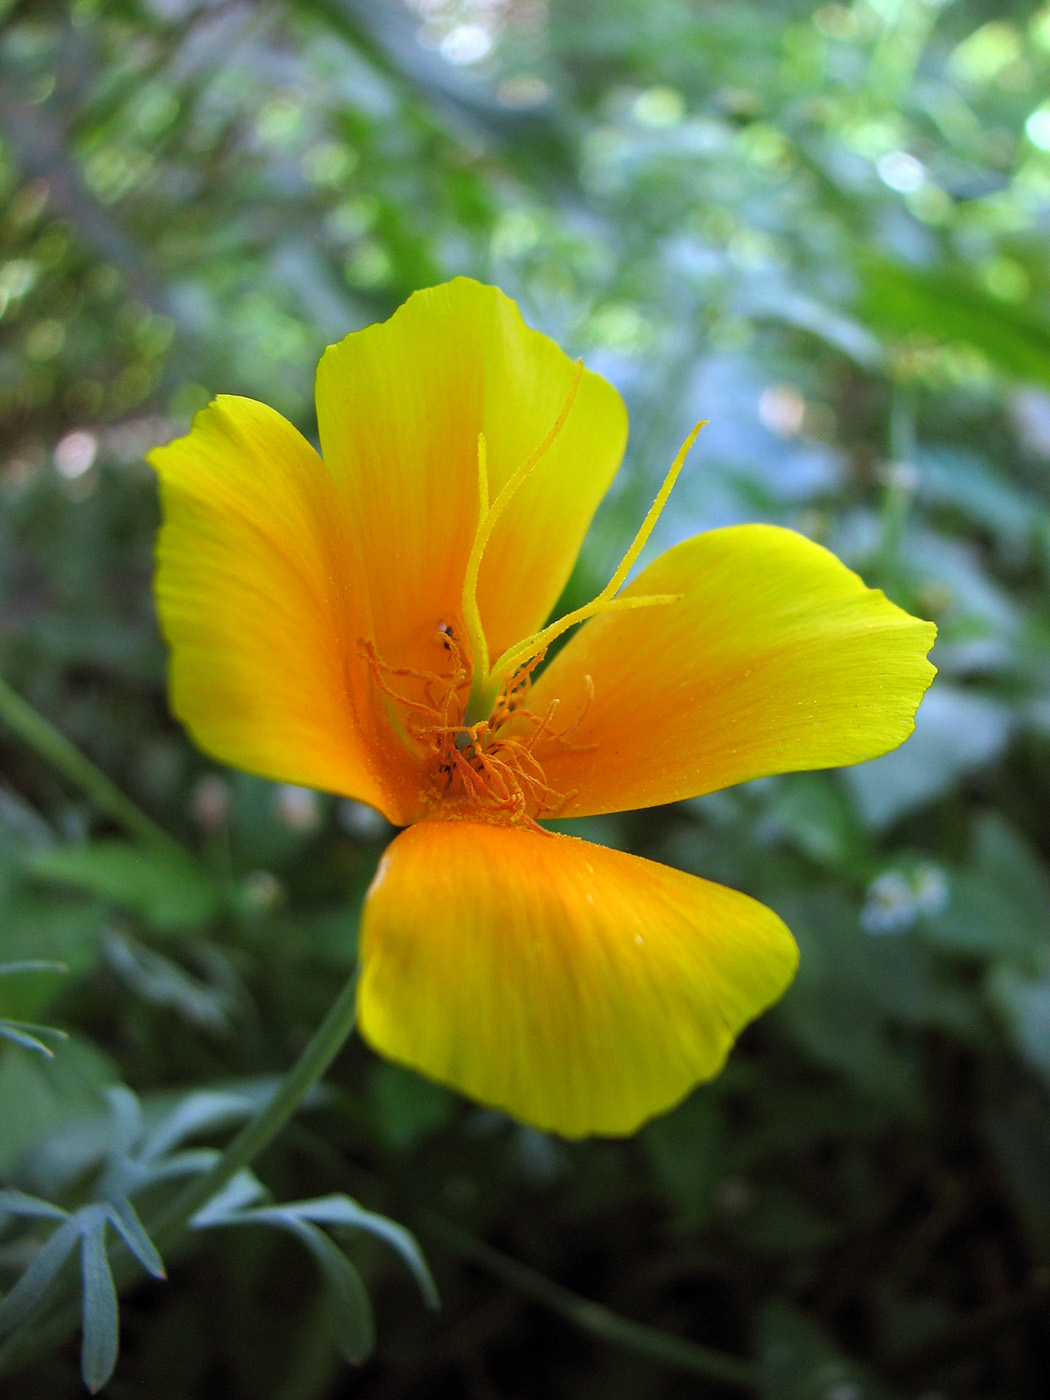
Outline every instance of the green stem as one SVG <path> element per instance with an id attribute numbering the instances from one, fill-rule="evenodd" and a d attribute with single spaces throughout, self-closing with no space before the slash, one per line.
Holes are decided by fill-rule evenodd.
<path id="1" fill-rule="evenodd" d="M 351 1034 L 355 1020 L 355 978 L 349 979 L 316 1032 L 268 1102 L 236 1134 L 212 1167 L 185 1187 L 148 1227 L 148 1233 L 162 1252 L 178 1241 L 196 1215 L 238 1172 L 250 1165 L 295 1113 L 308 1093 L 320 1080 Z M 82 1313 L 78 1301 L 61 1308 L 33 1332 L 16 1336 L 0 1353 L 0 1375 L 7 1374 L 62 1344 L 77 1328 Z M 119 1289 L 142 1277 L 142 1270 L 126 1249 L 117 1244 L 111 1261 L 115 1283 Z"/>
<path id="2" fill-rule="evenodd" d="M 356 978 L 350 977 L 322 1023 L 271 1099 L 236 1135 L 213 1166 L 184 1189 L 152 1225 L 150 1233 L 160 1250 L 179 1237 L 196 1213 L 241 1170 L 249 1165 L 292 1117 L 308 1093 L 320 1080 L 349 1037 L 355 1022 Z"/>
<path id="3" fill-rule="evenodd" d="M 0 719 L 24 741 L 136 839 L 155 849 L 184 855 L 183 848 L 134 804 L 119 788 L 56 728 L 0 678 Z"/>
<path id="4" fill-rule="evenodd" d="M 565 1318 L 574 1325 L 607 1343 L 623 1347 L 672 1367 L 750 1392 L 757 1387 L 755 1368 L 748 1361 L 697 1344 L 623 1317 L 606 1308 L 567 1289 L 443 1219 L 428 1214 L 425 1222 L 428 1229 L 455 1253 L 474 1262 L 519 1292 L 539 1302 Z"/>
<path id="5" fill-rule="evenodd" d="M 905 533 L 916 489 L 914 458 L 916 446 L 916 410 L 913 390 L 909 387 L 895 384 L 892 392 L 888 430 L 889 459 L 881 506 L 881 539 L 879 547 L 878 563 L 882 580 L 887 587 L 896 588 L 899 583 L 900 561 Z"/>
<path id="6" fill-rule="evenodd" d="M 893 462 L 912 462 L 917 444 L 917 416 L 916 393 L 914 386 L 895 381 L 891 393 L 887 438 L 890 457 Z"/>

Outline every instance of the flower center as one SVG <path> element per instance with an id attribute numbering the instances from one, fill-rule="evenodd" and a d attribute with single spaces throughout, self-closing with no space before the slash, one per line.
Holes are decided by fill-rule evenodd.
<path id="1" fill-rule="evenodd" d="M 394 720 L 405 735 L 427 751 L 427 785 L 421 795 L 429 816 L 459 817 L 521 824 L 540 831 L 536 819 L 556 814 L 572 794 L 557 792 L 549 785 L 535 751 L 541 739 L 571 746 L 570 735 L 583 718 L 583 713 L 564 731 L 554 728 L 557 699 L 539 716 L 527 706 L 534 671 L 544 658 L 545 648 L 518 669 L 500 691 L 488 717 L 468 724 L 465 714 L 472 676 L 451 626 L 441 622 L 436 636 L 448 654 L 449 666 L 442 672 L 390 667 L 380 659 L 372 642 L 362 641 L 361 648 L 379 688 L 394 704 Z"/>
<path id="2" fill-rule="evenodd" d="M 608 584 L 594 599 L 508 648 L 492 661 L 477 598 L 480 565 L 492 533 L 513 496 L 558 439 L 574 407 L 583 372 L 579 361 L 568 394 L 555 420 L 536 449 L 505 482 L 495 499 L 491 499 L 485 434 L 477 435 L 478 516 L 461 592 L 462 647 L 451 624 L 439 622 L 436 637 L 448 656 L 448 666 L 438 672 L 391 666 L 380 657 L 373 643 L 362 638 L 359 647 L 388 703 L 388 714 L 399 736 L 426 749 L 428 783 L 421 796 L 426 815 L 520 823 L 540 831 L 535 818 L 555 815 L 573 794 L 556 792 L 548 783 L 536 751 L 541 743 L 573 746 L 569 737 L 584 715 L 560 732 L 553 725 L 557 699 L 539 716 L 527 707 L 532 673 L 543 660 L 549 644 L 575 625 L 603 613 L 675 603 L 679 594 L 619 595 L 619 591 L 649 538 L 702 423 L 696 425 L 683 444 L 639 530 Z M 590 676 L 586 676 L 587 693 L 594 693 Z"/>

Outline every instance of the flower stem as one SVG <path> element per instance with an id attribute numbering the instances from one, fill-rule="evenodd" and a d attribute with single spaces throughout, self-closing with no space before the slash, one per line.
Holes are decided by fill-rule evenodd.
<path id="1" fill-rule="evenodd" d="M 755 1390 L 758 1380 L 755 1367 L 744 1359 L 693 1343 L 624 1317 L 561 1286 L 517 1260 L 497 1250 L 448 1221 L 428 1213 L 424 1224 L 444 1245 L 459 1256 L 471 1260 L 515 1290 L 541 1303 L 583 1330 L 609 1344 L 625 1348 L 669 1366 L 744 1391 Z"/>
<path id="2" fill-rule="evenodd" d="M 895 383 L 892 394 L 888 430 L 889 461 L 886 468 L 885 483 L 880 510 L 881 538 L 879 545 L 878 562 L 883 581 L 887 587 L 899 588 L 900 561 L 905 534 L 917 484 L 914 461 L 916 448 L 916 415 L 914 395 L 910 388 Z"/>
<path id="3" fill-rule="evenodd" d="M 43 758 L 88 796 L 104 812 L 120 825 L 133 837 L 154 849 L 184 855 L 183 848 L 134 803 L 54 726 L 0 677 L 0 719 Z"/>
<path id="4" fill-rule="evenodd" d="M 208 1170 L 186 1186 L 149 1226 L 149 1234 L 158 1248 L 164 1251 L 180 1239 L 199 1210 L 239 1172 L 251 1164 L 291 1118 L 312 1088 L 318 1083 L 349 1037 L 355 1022 L 356 978 L 350 978 L 298 1059 L 265 1105 L 243 1126 Z M 147 816 L 88 759 L 68 739 L 0 678 L 0 719 L 135 838 L 150 846 L 186 857 L 183 847 Z M 0 1351 L 0 1375 L 8 1373 L 63 1342 L 77 1328 L 82 1313 L 78 1300 L 54 1312 L 38 1329 L 15 1336 Z M 111 1266 L 118 1289 L 140 1276 L 141 1270 L 127 1249 L 117 1244 Z"/>
<path id="5" fill-rule="evenodd" d="M 356 977 L 350 977 L 321 1024 L 270 1100 L 238 1132 L 212 1167 L 188 1185 L 152 1224 L 151 1236 L 161 1249 L 178 1238 L 198 1211 L 241 1170 L 250 1164 L 294 1114 L 306 1096 L 322 1077 L 347 1040 L 354 1026 Z"/>
<path id="6" fill-rule="evenodd" d="M 186 1186 L 147 1228 L 151 1238 L 161 1252 L 175 1244 L 190 1225 L 194 1216 L 240 1171 L 249 1166 L 290 1119 L 313 1087 L 318 1083 L 349 1037 L 355 1022 L 355 978 L 351 976 L 301 1055 L 266 1104 L 242 1127 L 210 1169 Z M 82 1314 L 78 1300 L 65 1305 L 34 1331 L 17 1335 L 0 1351 L 0 1376 L 8 1374 L 63 1343 L 76 1330 Z M 118 1244 L 111 1262 L 115 1284 L 119 1290 L 143 1274 L 127 1249 Z"/>

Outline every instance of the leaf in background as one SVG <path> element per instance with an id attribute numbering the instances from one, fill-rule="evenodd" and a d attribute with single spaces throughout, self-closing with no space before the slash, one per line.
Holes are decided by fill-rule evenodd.
<path id="1" fill-rule="evenodd" d="M 737 1226 L 737 1236 L 759 1255 L 775 1256 L 797 1254 L 827 1248 L 841 1232 L 844 1225 L 819 1212 L 796 1191 L 772 1185 L 759 1187 Z"/>
<path id="2" fill-rule="evenodd" d="M 162 1259 L 131 1203 L 126 1197 L 105 1201 L 104 1207 L 106 1218 L 123 1240 L 129 1250 L 147 1273 L 161 1281 L 167 1277 Z"/>
<path id="3" fill-rule="evenodd" d="M 1012 712 L 1005 703 L 938 681 L 932 686 L 919 708 L 914 732 L 903 747 L 871 761 L 846 770 L 842 777 L 852 792 L 867 823 L 877 829 L 887 827 L 907 813 L 949 791 L 963 776 L 995 759 L 1007 744 L 1012 725 Z"/>
<path id="4" fill-rule="evenodd" d="M 114 1160 L 129 1154 L 140 1139 L 143 1127 L 141 1102 L 136 1094 L 123 1083 L 106 1087 L 105 1096 L 110 1112 L 109 1155 Z"/>
<path id="5" fill-rule="evenodd" d="M 991 533 L 1004 557 L 1011 560 L 1027 553 L 1033 543 L 1039 518 L 1046 518 L 1046 504 L 1033 492 L 1028 493 L 1012 483 L 1004 472 L 974 453 L 949 446 L 930 446 L 918 450 L 913 457 L 918 473 L 917 494 L 920 501 L 963 514 L 978 531 Z"/>
<path id="6" fill-rule="evenodd" d="M 341 1353 L 348 1362 L 358 1365 L 368 1359 L 375 1347 L 375 1329 L 370 1299 L 360 1275 L 336 1244 L 318 1227 L 297 1215 L 289 1214 L 281 1220 L 282 1226 L 301 1240 L 319 1264 L 328 1287 L 333 1306 L 333 1338 Z"/>
<path id="7" fill-rule="evenodd" d="M 30 1023 L 0 1019 L 0 1037 L 25 1049 L 43 1054 L 47 1058 L 53 1058 L 54 1053 L 41 1037 L 53 1037 L 60 1040 L 68 1039 L 67 1033 L 57 1028 Z"/>
<path id="8" fill-rule="evenodd" d="M 343 1193 L 296 1203 L 292 1206 L 302 1217 L 317 1223 L 359 1229 L 383 1240 L 395 1250 L 414 1277 L 426 1302 L 433 1307 L 439 1306 L 437 1290 L 432 1276 L 414 1236 L 403 1226 L 376 1212 L 368 1211 Z"/>
<path id="9" fill-rule="evenodd" d="M 929 943 L 959 954 L 1022 958 L 1028 963 L 1047 948 L 1050 883 L 1038 852 L 1027 844 L 996 812 L 979 815 L 974 824 L 973 855 L 969 864 L 951 879 L 951 897 L 944 910 L 922 920 L 918 926 L 922 937 Z"/>
<path id="10" fill-rule="evenodd" d="M 76 1246 L 80 1233 L 80 1223 L 76 1217 L 71 1216 L 63 1220 L 36 1252 L 12 1289 L 0 1302 L 0 1336 L 12 1335 L 25 1325 L 43 1301 L 59 1271 Z"/>
<path id="11" fill-rule="evenodd" d="M 1029 674 L 1031 654 L 1024 634 L 1025 612 L 1022 602 L 998 581 L 990 569 L 987 549 L 975 541 L 954 540 L 928 528 L 909 530 L 908 551 L 911 562 L 906 569 L 921 611 L 935 607 L 939 632 L 933 659 L 942 672 L 934 687 L 939 690 L 953 675 Z"/>
<path id="12" fill-rule="evenodd" d="M 1017 1051 L 1046 1081 L 1050 1082 L 1050 971 L 1038 976 L 1027 975 L 1009 964 L 1001 964 L 992 973 L 989 984 L 989 995 L 1003 1017 Z"/>
<path id="13" fill-rule="evenodd" d="M 69 970 L 66 964 L 54 961 L 34 959 L 24 959 L 19 961 L 0 964 L 0 976 L 14 975 L 37 972 L 46 972 L 65 973 Z"/>
<path id="14" fill-rule="evenodd" d="M 141 915 L 154 928 L 165 933 L 198 928 L 208 923 L 221 908 L 222 894 L 215 882 L 194 862 L 166 852 L 148 850 L 125 842 L 106 840 L 79 847 L 57 847 L 26 853 L 26 867 L 36 876 L 83 891 Z"/>
<path id="15" fill-rule="evenodd" d="M 374 1348 L 375 1332 L 370 1299 L 359 1274 L 336 1244 L 308 1218 L 306 1209 L 311 1203 L 243 1209 L 238 1204 L 246 1198 L 244 1191 L 231 1193 L 227 1189 L 194 1217 L 195 1228 L 218 1228 L 266 1225 L 287 1231 L 304 1244 L 320 1266 L 333 1306 L 333 1340 L 347 1361 L 358 1364 L 366 1360 Z"/>
<path id="16" fill-rule="evenodd" d="M 802 953 L 799 972 L 776 1014 L 784 1021 L 797 1045 L 818 1064 L 833 1070 L 855 1088 L 905 1113 L 915 1113 L 921 1106 L 919 1065 L 913 1050 L 899 1035 L 893 1021 L 931 1019 L 936 1002 L 907 948 L 898 940 L 866 937 L 861 928 L 858 910 L 834 894 L 779 899 L 777 908 L 794 932 Z"/>
<path id="17" fill-rule="evenodd" d="M 448 1123 L 455 1109 L 456 1099 L 448 1090 L 400 1066 L 384 1061 L 377 1061 L 370 1076 L 370 1087 L 382 1140 L 394 1151 L 403 1154 L 410 1152 L 419 1144 Z"/>
<path id="18" fill-rule="evenodd" d="M 22 1154 L 33 1146 L 46 1134 L 102 1109 L 102 1087 L 116 1078 L 111 1062 L 97 1050 L 80 1039 L 73 1038 L 65 1043 L 62 1053 L 49 1060 L 11 1048 L 0 1051 L 0 1122 L 4 1126 L 0 1138 L 0 1175 L 9 1173 Z"/>
<path id="19" fill-rule="evenodd" d="M 869 1375 L 859 1363 L 846 1356 L 821 1329 L 794 1307 L 779 1301 L 768 1304 L 761 1317 L 758 1340 L 759 1383 L 757 1390 L 759 1400 L 890 1400 L 890 1393 Z"/>
<path id="20" fill-rule="evenodd" d="M 866 323 L 889 334 L 905 336 L 918 332 L 944 342 L 964 342 L 979 348 L 1000 371 L 1019 380 L 1050 385 L 1050 330 L 1044 317 L 1022 305 L 1010 305 L 973 282 L 969 267 L 917 268 L 873 258 L 863 268 L 862 314 Z"/>
<path id="21" fill-rule="evenodd" d="M 196 1212 L 191 1221 L 193 1228 L 206 1228 L 237 1222 L 245 1217 L 245 1208 L 251 1206 L 266 1195 L 266 1190 L 256 1176 L 249 1169 L 243 1169 L 236 1174 Z"/>
<path id="22" fill-rule="evenodd" d="M 107 1255 L 105 1238 L 106 1216 L 100 1207 L 90 1207 L 79 1213 L 84 1217 L 81 1223 L 82 1321 L 81 1374 L 85 1385 L 93 1395 L 109 1381 L 115 1368 L 119 1350 L 119 1309 L 115 1286 Z"/>
<path id="23" fill-rule="evenodd" d="M 5 786 L 0 786 L 0 832 L 5 846 L 47 846 L 53 843 L 54 833 L 51 827 L 32 806 L 16 793 Z"/>
<path id="24" fill-rule="evenodd" d="M 348 1228 L 361 1231 L 383 1240 L 395 1250 L 414 1277 L 427 1304 L 434 1308 L 440 1304 L 432 1276 L 414 1236 L 404 1227 L 384 1216 L 366 1209 L 343 1193 L 275 1206 L 265 1206 L 243 1209 L 227 1204 L 230 1198 L 228 1186 L 225 1191 L 206 1205 L 194 1218 L 196 1228 L 210 1228 L 244 1224 L 268 1224 L 288 1228 L 291 1221 Z"/>
<path id="25" fill-rule="evenodd" d="M 146 1134 L 139 1155 L 140 1161 L 151 1162 L 159 1160 L 186 1141 L 207 1131 L 240 1122 L 260 1108 L 276 1091 L 279 1082 L 272 1079 L 258 1079 L 238 1088 L 197 1090 L 182 1096 Z"/>
<path id="26" fill-rule="evenodd" d="M 67 992 L 75 976 L 92 968 L 98 961 L 98 910 L 68 899 L 65 895 L 31 887 L 23 874 L 10 872 L 10 879 L 4 882 L 3 861 L 0 857 L 0 967 L 13 965 L 26 968 L 21 975 L 0 976 L 0 1013 L 16 1019 L 41 1019 L 55 998 Z M 72 975 L 68 981 L 57 974 L 59 968 Z"/>
<path id="27" fill-rule="evenodd" d="M 104 955 L 111 969 L 134 993 L 156 1006 L 170 1009 L 191 1023 L 214 1034 L 227 1031 L 234 1001 L 226 991 L 194 978 L 173 960 L 116 930 L 109 930 L 103 940 Z"/>
<path id="28" fill-rule="evenodd" d="M 674 1208 L 676 1228 L 685 1231 L 699 1228 L 707 1224 L 713 1209 L 716 1184 L 725 1169 L 725 1133 L 722 1113 L 716 1092 L 703 1085 L 672 1112 L 651 1122 L 643 1129 L 640 1139 L 652 1172 L 665 1197 Z"/>
<path id="29" fill-rule="evenodd" d="M 810 333 L 853 361 L 863 371 L 878 372 L 884 360 L 883 350 L 878 339 L 861 321 L 839 308 L 824 304 L 805 294 L 782 285 L 770 286 L 766 277 L 764 287 L 751 288 L 742 299 L 740 309 L 743 314 L 759 319 L 778 321 Z"/>
<path id="30" fill-rule="evenodd" d="M 754 828 L 754 839 L 764 844 L 771 839 L 790 843 L 821 865 L 837 872 L 849 868 L 867 855 L 865 834 L 841 785 L 828 775 L 817 773 L 803 773 L 782 776 L 771 792 L 771 799 L 761 819 Z"/>
<path id="31" fill-rule="evenodd" d="M 0 1216 L 7 1214 L 23 1217 L 32 1217 L 62 1220 L 68 1218 L 68 1212 L 50 1202 L 14 1189 L 0 1190 Z"/>

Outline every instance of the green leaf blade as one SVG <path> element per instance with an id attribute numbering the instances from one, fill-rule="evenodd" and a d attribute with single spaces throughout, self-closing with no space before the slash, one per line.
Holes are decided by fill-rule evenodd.
<path id="1" fill-rule="evenodd" d="M 82 1215 L 81 1229 L 82 1321 L 81 1375 L 85 1385 L 94 1395 L 110 1380 L 115 1369 L 119 1350 L 119 1311 L 116 1289 L 105 1246 L 106 1213 L 102 1208 L 90 1207 Z"/>

